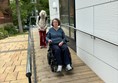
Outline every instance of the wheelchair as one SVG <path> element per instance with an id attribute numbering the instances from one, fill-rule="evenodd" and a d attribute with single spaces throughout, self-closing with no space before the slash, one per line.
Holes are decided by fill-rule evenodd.
<path id="1" fill-rule="evenodd" d="M 47 59 L 48 63 L 50 66 L 52 72 L 56 72 L 57 70 L 58 65 L 57 62 L 56 58 L 54 57 L 54 53 L 51 47 L 51 44 L 49 44 L 49 46 L 47 54 Z M 71 53 L 70 56 L 70 61 L 72 65 L 72 63 L 71 60 L 72 62 L 71 57 Z M 63 60 L 63 56 L 62 57 L 62 62 Z M 68 41 L 69 40 L 65 41 L 68 42 Z M 64 63 L 63 66 L 65 66 Z M 63 53 L 61 54 L 63 55 Z"/>
<path id="2" fill-rule="evenodd" d="M 52 72 L 56 72 L 58 64 L 57 63 L 56 59 L 53 54 L 53 52 L 50 45 L 49 46 L 49 47 L 47 55 L 48 64 L 49 64 Z"/>

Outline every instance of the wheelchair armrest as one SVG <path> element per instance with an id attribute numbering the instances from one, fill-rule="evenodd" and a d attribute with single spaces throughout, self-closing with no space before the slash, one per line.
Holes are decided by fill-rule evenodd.
<path id="1" fill-rule="evenodd" d="M 69 42 L 69 40 L 67 39 L 64 41 Z"/>

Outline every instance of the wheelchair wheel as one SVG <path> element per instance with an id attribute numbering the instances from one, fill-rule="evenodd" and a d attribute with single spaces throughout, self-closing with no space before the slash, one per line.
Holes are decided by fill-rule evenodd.
<path id="1" fill-rule="evenodd" d="M 54 69 L 52 65 L 51 67 L 51 71 L 54 72 L 56 71 Z"/>
<path id="2" fill-rule="evenodd" d="M 48 53 L 47 56 L 48 63 L 50 66 L 51 62 L 50 53 Z"/>
<path id="3" fill-rule="evenodd" d="M 52 72 L 56 72 L 57 70 L 57 62 L 55 58 L 53 56 L 51 59 L 51 65 L 50 63 L 51 70 Z"/>
<path id="4" fill-rule="evenodd" d="M 52 72 L 56 72 L 57 70 L 57 66 L 55 65 L 51 65 L 51 70 Z"/>
<path id="5" fill-rule="evenodd" d="M 47 57 L 48 63 L 50 66 L 51 62 L 51 61 L 53 54 L 51 50 L 48 50 Z"/>
<path id="6" fill-rule="evenodd" d="M 48 65 L 49 64 L 52 72 L 56 72 L 57 70 L 57 61 L 54 56 L 52 52 L 52 49 L 50 47 L 47 54 Z"/>

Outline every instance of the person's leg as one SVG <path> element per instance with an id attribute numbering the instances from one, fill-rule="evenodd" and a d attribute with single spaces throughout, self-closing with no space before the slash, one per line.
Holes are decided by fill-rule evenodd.
<path id="1" fill-rule="evenodd" d="M 61 50 L 58 45 L 52 45 L 51 47 L 54 53 L 54 57 L 56 58 L 58 65 L 62 65 L 61 52 Z"/>
<path id="2" fill-rule="evenodd" d="M 64 60 L 63 58 L 64 62 L 65 66 L 66 64 L 66 70 L 69 71 L 73 69 L 71 66 L 71 59 L 70 52 L 66 44 L 63 44 L 61 48 L 62 50 Z"/>
<path id="3" fill-rule="evenodd" d="M 56 58 L 58 66 L 57 71 L 57 72 L 61 72 L 62 70 L 62 61 L 61 54 L 61 50 L 58 45 L 54 45 L 53 44 L 52 49 L 54 53 L 54 57 Z"/>
<path id="4" fill-rule="evenodd" d="M 40 35 L 40 44 L 41 48 L 43 44 L 42 39 L 42 35 L 43 37 L 42 31 L 39 31 Z"/>
<path id="5" fill-rule="evenodd" d="M 46 46 L 46 31 L 43 31 L 43 44 L 45 48 Z"/>
<path id="6" fill-rule="evenodd" d="M 70 53 L 68 48 L 66 44 L 63 44 L 61 47 L 62 52 L 64 60 L 63 58 L 64 62 L 64 64 L 67 65 L 67 64 L 71 64 L 70 57 Z"/>

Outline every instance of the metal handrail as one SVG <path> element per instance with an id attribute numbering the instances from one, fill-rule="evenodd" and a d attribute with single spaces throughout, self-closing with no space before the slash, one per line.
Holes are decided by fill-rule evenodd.
<path id="1" fill-rule="evenodd" d="M 63 26 L 70 27 L 77 31 L 79 31 L 86 34 L 91 36 L 91 37 L 95 39 L 96 38 L 100 39 L 100 40 L 104 41 L 113 45 L 118 46 L 117 44 L 111 42 L 101 38 L 91 34 L 80 30 L 72 26 L 64 24 L 60 24 Z"/>
<path id="2" fill-rule="evenodd" d="M 31 46 L 31 35 L 30 30 L 29 28 L 28 41 L 28 45 L 27 56 L 27 60 L 26 71 L 26 75 L 28 78 L 29 83 L 31 83 L 32 70 L 31 59 L 31 53 L 32 55 L 31 51 L 32 53 Z"/>

